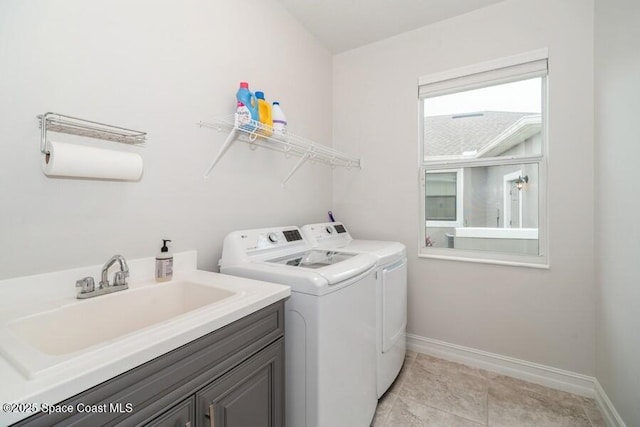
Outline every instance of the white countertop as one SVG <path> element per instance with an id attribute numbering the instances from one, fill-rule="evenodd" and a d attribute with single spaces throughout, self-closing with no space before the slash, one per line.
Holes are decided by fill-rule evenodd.
<path id="1" fill-rule="evenodd" d="M 55 404 L 209 333 L 291 295 L 289 287 L 271 283 L 203 271 L 196 269 L 197 252 L 190 251 L 174 254 L 174 272 L 173 281 L 189 281 L 235 292 L 233 296 L 189 312 L 169 320 L 133 332 L 122 337 L 98 344 L 76 352 L 58 356 L 44 355 L 34 348 L 10 348 L 14 358 L 21 351 L 29 351 L 29 360 L 33 359 L 46 367 L 30 377 L 8 358 L 9 353 L 4 350 L 0 358 L 0 404 L 29 403 L 31 408 L 41 408 L 43 404 Z M 88 276 L 99 276 L 102 265 L 0 281 L 0 335 L 8 333 L 7 323 L 31 315 L 71 304 L 78 304 L 88 300 L 76 300 L 75 280 Z M 153 283 L 155 258 L 145 258 L 128 261 L 130 273 L 130 289 L 148 286 L 165 286 L 171 282 Z M 0 416 L 0 425 L 7 425 L 32 415 L 31 411 L 18 411 L 14 405 L 7 413 L 4 405 Z M 95 322 L 106 322 L 110 320 L 109 319 L 80 319 L 69 328 L 91 328 Z"/>

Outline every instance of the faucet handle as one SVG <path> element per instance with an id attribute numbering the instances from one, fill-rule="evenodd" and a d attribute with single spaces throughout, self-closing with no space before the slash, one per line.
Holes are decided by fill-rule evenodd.
<path id="1" fill-rule="evenodd" d="M 76 285 L 74 286 L 81 288 L 81 293 L 86 293 L 93 292 L 95 289 L 95 283 L 93 277 L 88 276 L 82 279 L 76 281 Z"/>
<path id="2" fill-rule="evenodd" d="M 129 272 L 125 270 L 126 271 L 117 271 L 114 275 L 113 287 L 114 286 L 124 286 L 128 285 L 128 282 Z"/>

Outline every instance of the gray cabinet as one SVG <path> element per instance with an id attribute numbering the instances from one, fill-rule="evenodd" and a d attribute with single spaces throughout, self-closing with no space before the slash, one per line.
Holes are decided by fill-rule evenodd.
<path id="1" fill-rule="evenodd" d="M 283 350 L 283 341 L 279 340 L 235 369 L 197 393 L 197 420 L 200 425 L 209 425 L 217 427 L 272 427 L 283 426 Z"/>
<path id="2" fill-rule="evenodd" d="M 284 358 L 283 353 L 284 331 L 284 303 L 280 301 L 94 387 L 60 403 L 77 407 L 96 406 L 106 409 L 102 412 L 84 412 L 77 410 L 70 413 L 45 414 L 39 413 L 19 422 L 14 426 L 167 426 L 194 427 L 198 426 L 233 427 L 284 427 Z"/>
<path id="3" fill-rule="evenodd" d="M 195 397 L 191 397 L 180 403 L 174 407 L 165 411 L 165 412 L 150 422 L 144 424 L 144 427 L 195 427 Z"/>

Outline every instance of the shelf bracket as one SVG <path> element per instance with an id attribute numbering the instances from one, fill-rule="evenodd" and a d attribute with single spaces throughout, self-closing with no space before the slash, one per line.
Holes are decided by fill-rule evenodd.
<path id="1" fill-rule="evenodd" d="M 204 174 L 204 178 L 208 178 L 209 175 L 212 170 L 226 152 L 228 150 L 235 140 L 237 135 L 237 128 L 233 127 L 217 154 Z"/>
<path id="2" fill-rule="evenodd" d="M 284 187 L 287 182 L 293 175 L 308 159 L 312 157 L 312 155 L 311 151 L 308 151 L 302 156 L 281 184 L 283 185 Z"/>

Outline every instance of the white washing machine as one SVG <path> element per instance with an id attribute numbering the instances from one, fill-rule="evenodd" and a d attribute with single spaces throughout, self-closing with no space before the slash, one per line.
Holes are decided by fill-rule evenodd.
<path id="1" fill-rule="evenodd" d="M 339 222 L 331 222 L 306 225 L 300 228 L 304 238 L 315 248 L 326 250 L 338 250 L 342 252 L 358 254 L 371 254 L 376 256 L 376 343 L 377 365 L 377 397 L 381 397 L 393 382 L 397 376 L 403 364 L 406 352 L 407 294 L 407 264 L 406 247 L 398 242 L 353 239 L 348 232 L 343 224 Z"/>
<path id="2" fill-rule="evenodd" d="M 231 233 L 225 238 L 220 266 L 221 273 L 284 284 L 291 286 L 291 297 L 285 301 L 285 403 L 286 425 L 292 427 L 368 427 L 373 419 L 377 403 L 376 386 L 376 370 L 375 257 L 365 254 L 347 254 L 337 251 L 314 250 L 303 238 L 297 226 L 238 231 Z"/>

